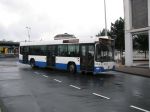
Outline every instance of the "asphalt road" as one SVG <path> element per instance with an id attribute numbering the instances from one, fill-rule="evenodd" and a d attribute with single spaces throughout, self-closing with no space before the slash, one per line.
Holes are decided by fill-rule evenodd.
<path id="1" fill-rule="evenodd" d="M 97 76 L 81 74 L 72 75 L 66 72 L 62 71 L 58 71 L 43 69 L 31 69 L 30 66 L 26 65 L 19 64 L 16 59 L 11 58 L 3 59 L 1 57 L 0 62 L 0 108 L 5 112 L 150 112 L 150 78 L 142 77 L 123 73 L 115 72 L 110 72 L 106 74 L 102 74 Z"/>

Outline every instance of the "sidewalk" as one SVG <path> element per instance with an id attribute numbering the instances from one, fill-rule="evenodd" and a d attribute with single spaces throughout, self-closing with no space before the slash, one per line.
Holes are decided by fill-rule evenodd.
<path id="1" fill-rule="evenodd" d="M 148 68 L 137 67 L 133 66 L 129 67 L 122 65 L 118 66 L 116 66 L 116 71 L 127 73 L 137 75 L 148 77 L 150 77 L 150 69 Z"/>

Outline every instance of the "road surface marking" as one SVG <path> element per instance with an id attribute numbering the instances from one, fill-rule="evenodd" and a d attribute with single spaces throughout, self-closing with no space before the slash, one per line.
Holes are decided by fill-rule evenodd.
<path id="1" fill-rule="evenodd" d="M 2 112 L 1 109 L 0 107 L 0 112 Z"/>
<path id="2" fill-rule="evenodd" d="M 77 89 L 82 89 L 78 87 L 73 85 L 69 85 L 69 86 Z"/>
<path id="3" fill-rule="evenodd" d="M 135 109 L 140 110 L 144 112 L 150 112 L 150 111 L 144 109 L 131 105 L 130 107 Z"/>
<path id="4" fill-rule="evenodd" d="M 61 83 L 62 81 L 55 79 L 54 78 L 55 81 Z"/>
<path id="5" fill-rule="evenodd" d="M 92 94 L 106 99 L 110 99 L 111 98 L 101 95 L 96 93 L 92 93 Z"/>
<path id="6" fill-rule="evenodd" d="M 49 77 L 47 75 L 42 75 L 47 78 Z"/>

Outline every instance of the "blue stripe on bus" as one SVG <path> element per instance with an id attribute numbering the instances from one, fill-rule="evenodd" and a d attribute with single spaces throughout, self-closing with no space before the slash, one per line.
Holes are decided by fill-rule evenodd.
<path id="1" fill-rule="evenodd" d="M 67 70 L 67 64 L 57 63 L 55 65 L 56 69 Z"/>
<path id="2" fill-rule="evenodd" d="M 56 69 L 67 70 L 67 64 L 57 63 L 55 65 Z M 77 72 L 80 71 L 80 65 L 76 65 L 77 68 Z"/>
<path id="3" fill-rule="evenodd" d="M 104 72 L 105 71 L 104 67 L 95 67 L 94 70 L 95 74 L 96 73 Z"/>
<path id="4" fill-rule="evenodd" d="M 56 63 L 55 66 L 56 69 L 65 70 L 67 70 L 67 64 L 60 63 Z M 35 65 L 39 67 L 44 67 L 42 68 L 47 67 L 47 63 L 46 62 L 36 61 L 35 60 Z M 76 65 L 77 69 L 77 72 L 80 71 L 80 65 Z M 20 63 L 23 63 L 23 60 L 19 60 Z"/>
<path id="5" fill-rule="evenodd" d="M 115 70 L 115 66 L 114 65 L 112 69 L 104 69 L 104 67 L 94 67 L 94 74 L 95 74 L 108 71 L 113 70 Z"/>
<path id="6" fill-rule="evenodd" d="M 46 67 L 47 65 L 47 63 L 46 62 L 36 61 L 35 60 L 35 65 L 39 67 Z"/>
<path id="7" fill-rule="evenodd" d="M 80 70 L 80 65 L 76 65 L 77 67 L 77 72 L 81 71 Z"/>

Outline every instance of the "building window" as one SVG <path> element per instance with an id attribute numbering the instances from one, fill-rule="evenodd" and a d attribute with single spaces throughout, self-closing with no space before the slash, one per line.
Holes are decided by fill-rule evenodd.
<path id="1" fill-rule="evenodd" d="M 132 16 L 132 27 L 135 29 L 141 28 L 148 27 L 148 0 L 131 0 L 131 4 Z"/>

